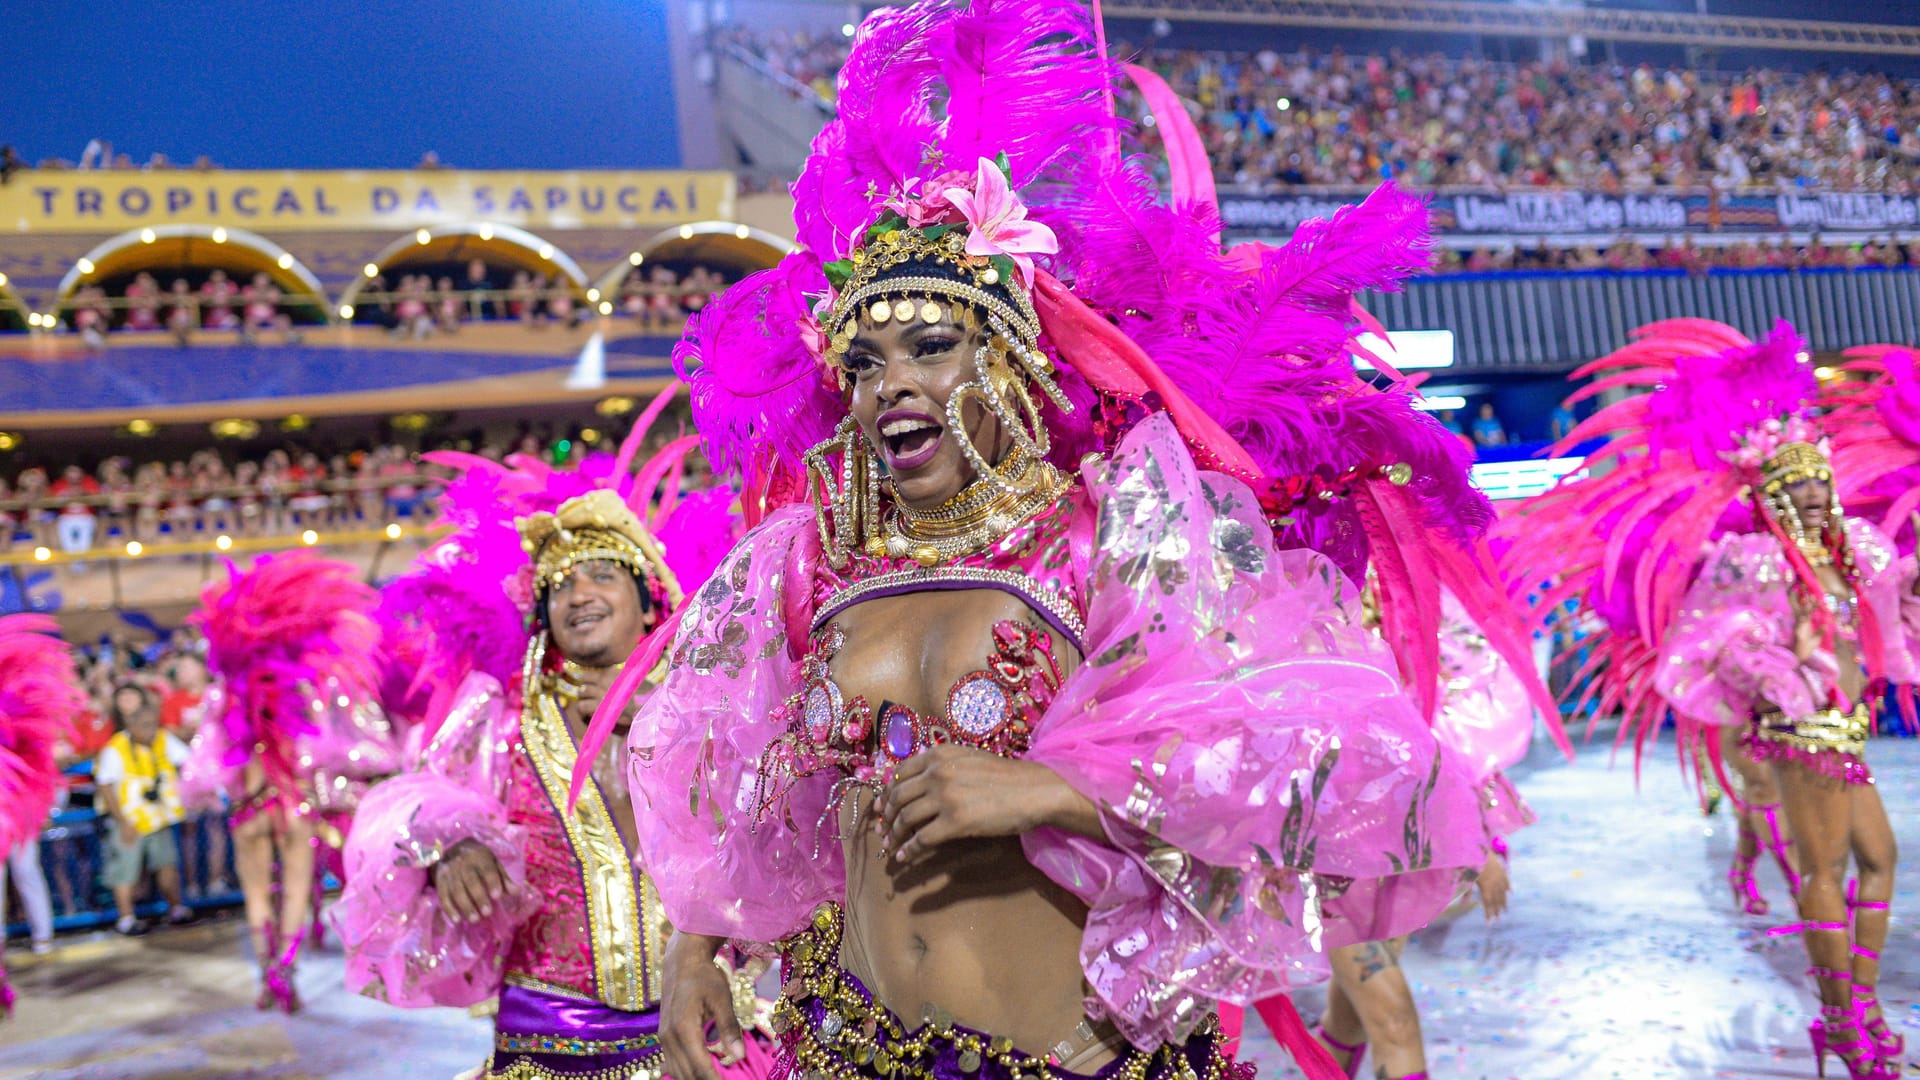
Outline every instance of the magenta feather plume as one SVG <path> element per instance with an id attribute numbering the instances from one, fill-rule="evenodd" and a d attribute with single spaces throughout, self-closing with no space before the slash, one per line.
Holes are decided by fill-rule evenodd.
<path id="1" fill-rule="evenodd" d="M 1119 69 L 1098 54 L 1087 9 L 1075 0 L 973 0 L 966 8 L 939 23 L 928 46 L 942 73 L 945 119 L 938 145 L 947 168 L 968 169 L 976 161 L 1005 153 L 1017 188 L 1060 177 L 1076 158 L 1108 148 L 1117 125 L 1106 94 Z"/>
<path id="2" fill-rule="evenodd" d="M 380 632 L 374 616 L 379 597 L 351 565 L 304 553 L 263 555 L 245 572 L 229 561 L 226 579 L 213 582 L 202 593 L 201 608 L 190 617 L 207 640 L 209 667 L 224 686 L 225 708 L 214 721 L 223 725 L 230 769 L 251 759 L 259 762 L 272 782 L 287 792 L 300 790 L 299 741 L 316 730 L 312 718 L 316 695 L 331 689 L 355 702 L 373 701 L 378 693 Z"/>
<path id="3" fill-rule="evenodd" d="M 746 529 L 738 505 L 738 495 L 731 487 L 717 486 L 687 495 L 655 532 L 665 551 L 665 559 L 686 594 L 691 597 L 700 590 Z"/>
<path id="4" fill-rule="evenodd" d="M 521 577 L 527 562 L 509 518 L 498 518 L 446 537 L 416 558 L 405 571 L 381 586 L 378 618 L 382 629 L 383 657 L 382 701 L 390 714 L 416 724 L 438 725 L 460 683 L 471 673 L 485 673 L 507 687 L 517 675 L 526 645 L 526 609 L 515 600 L 529 590 Z"/>
<path id="5" fill-rule="evenodd" d="M 1806 411 L 1818 387 L 1803 342 L 1784 321 L 1757 343 L 1722 323 L 1701 319 L 1674 319 L 1641 327 L 1630 344 L 1577 370 L 1574 377 L 1594 380 L 1573 398 L 1592 397 L 1617 388 L 1647 391 L 1601 407 L 1555 449 L 1563 454 L 1577 442 L 1604 437 L 1608 444 L 1588 456 L 1583 469 L 1526 503 L 1500 526 L 1514 541 L 1503 560 L 1510 579 L 1547 587 L 1535 601 L 1536 619 L 1569 600 L 1605 622 L 1606 644 L 1589 675 L 1595 683 L 1582 707 L 1620 710 L 1624 717 L 1618 741 L 1641 752 L 1669 714 L 1663 699 L 1651 691 L 1650 665 L 1668 631 L 1709 541 L 1728 529 L 1751 527 L 1752 516 L 1741 512 L 1741 491 L 1756 478 L 1757 464 L 1742 442 L 1772 424 Z"/>
<path id="6" fill-rule="evenodd" d="M 797 240 L 825 261 L 844 256 L 874 216 L 879 199 L 929 171 L 921 159 L 939 130 L 930 108 L 938 69 L 927 49 L 934 26 L 951 13 L 941 5 L 924 3 L 904 8 L 879 10 L 862 21 L 838 78 L 837 115 L 816 135 L 803 171 L 793 186 Z"/>
<path id="7" fill-rule="evenodd" d="M 1835 478 L 1843 504 L 1850 510 L 1878 521 L 1904 552 L 1912 552 L 1920 541 L 1920 527 L 1914 516 L 1920 512 L 1920 353 L 1901 346 L 1873 345 L 1847 351 L 1841 369 L 1848 377 L 1829 384 L 1820 401 L 1826 411 L 1821 424 L 1831 439 Z"/>
<path id="8" fill-rule="evenodd" d="M 676 369 L 691 388 L 693 415 L 715 469 L 749 475 L 778 467 L 797 474 L 804 451 L 830 436 L 845 411 L 825 370 L 803 341 L 802 326 L 813 314 L 809 294 L 824 293 L 827 283 L 815 257 L 802 252 L 790 254 L 776 267 L 755 274 L 732 287 L 691 321 L 673 356 Z"/>
<path id="9" fill-rule="evenodd" d="M 61 781 L 54 754 L 57 743 L 75 739 L 72 721 L 87 707 L 87 697 L 78 680 L 71 650 L 59 636 L 56 622 L 48 615 L 19 614 L 0 617 L 0 698 L 0 852 L 9 851 L 21 841 L 38 835 L 56 798 Z"/>

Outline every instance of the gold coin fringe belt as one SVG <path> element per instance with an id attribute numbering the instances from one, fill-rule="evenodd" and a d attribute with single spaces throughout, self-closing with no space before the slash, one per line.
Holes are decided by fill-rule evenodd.
<path id="1" fill-rule="evenodd" d="M 1866 742 L 1872 730 L 1872 715 L 1864 703 L 1850 711 L 1824 710 L 1796 720 L 1777 712 L 1757 714 L 1753 719 L 1744 741 L 1749 752 L 1758 762 L 1794 762 L 1821 774 L 1851 784 L 1872 783 L 1872 775 L 1863 759 Z"/>
<path id="2" fill-rule="evenodd" d="M 774 1010 L 774 1027 L 782 1043 L 782 1072 L 798 1080 L 1072 1080 L 1088 1076 L 1063 1069 L 1054 1057 L 1036 1057 L 1015 1049 L 1012 1040 L 956 1025 L 949 1017 L 934 1015 L 911 1032 L 896 1013 L 877 1003 L 868 989 L 838 962 L 844 914 L 836 904 L 817 908 L 808 929 L 786 942 L 783 993 Z M 1215 1017 L 1209 1017 L 1183 1046 L 1168 1045 L 1150 1053 L 1130 1047 L 1092 1076 L 1101 1080 L 1253 1080 L 1253 1068 L 1227 1057 Z"/>

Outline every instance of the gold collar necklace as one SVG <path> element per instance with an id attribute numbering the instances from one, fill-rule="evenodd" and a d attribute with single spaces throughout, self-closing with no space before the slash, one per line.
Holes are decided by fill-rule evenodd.
<path id="1" fill-rule="evenodd" d="M 1051 463 L 1029 457 L 1017 447 L 999 469 L 1011 477 L 1011 491 L 1001 484 L 984 477 L 976 480 L 954 497 L 934 510 L 918 510 L 896 501 L 886 521 L 885 553 L 896 558 L 910 557 L 927 568 L 957 560 L 987 548 L 1057 501 L 1069 482 Z"/>

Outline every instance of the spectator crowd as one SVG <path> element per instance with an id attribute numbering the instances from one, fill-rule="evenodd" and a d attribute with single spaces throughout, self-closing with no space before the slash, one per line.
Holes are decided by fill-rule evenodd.
<path id="1" fill-rule="evenodd" d="M 90 471 L 75 463 L 52 470 L 37 466 L 0 474 L 0 554 L 24 543 L 77 554 L 111 543 L 171 541 L 298 534 L 305 530 L 377 528 L 400 520 L 422 520 L 441 485 L 440 470 L 420 462 L 400 446 L 384 445 L 323 457 L 316 452 L 281 448 L 235 462 L 209 447 L 183 460 L 134 462 L 123 456 L 110 457 Z"/>
<path id="2" fill-rule="evenodd" d="M 1421 186 L 1565 188 L 1606 192 L 1709 188 L 1920 192 L 1920 89 L 1908 81 L 1878 74 L 1751 70 L 1739 73 L 1562 61 L 1513 64 L 1473 58 L 1388 53 L 1305 52 L 1286 55 L 1272 49 L 1229 52 L 1120 46 L 1114 51 L 1159 73 L 1190 105 L 1220 181 L 1255 188 L 1279 185 L 1355 185 L 1395 176 Z M 832 100 L 833 80 L 850 44 L 842 35 L 730 31 L 724 39 Z M 1137 96 L 1124 106 L 1140 112 Z"/>
<path id="3" fill-rule="evenodd" d="M 230 537 L 296 536 L 305 531 L 375 530 L 396 522 L 431 522 L 449 473 L 398 444 L 379 443 L 333 452 L 289 444 L 238 457 L 207 446 L 181 458 L 135 461 L 125 456 L 110 456 L 90 470 L 77 463 L 0 468 L 0 555 L 29 544 L 74 554 L 131 540 L 146 544 Z M 523 424 L 514 432 L 427 436 L 429 447 L 466 450 L 495 462 L 515 453 L 566 467 L 580 462 L 603 436 L 599 431 Z M 656 450 L 668 436 L 656 432 L 647 445 Z"/>
<path id="4" fill-rule="evenodd" d="M 235 899 L 223 812 L 189 815 L 182 805 L 178 779 L 189 741 L 203 721 L 209 678 L 203 643 L 184 630 L 148 648 L 136 648 L 122 632 L 74 650 L 88 704 L 72 720 L 73 736 L 55 746 L 55 758 L 67 777 L 50 824 L 39 839 L 8 852 L 0 874 L 0 934 L 5 932 L 10 891 L 21 898 L 33 953 L 51 951 L 55 916 L 83 915 L 111 904 L 113 929 L 126 936 L 144 933 L 149 926 L 138 917 L 141 903 L 150 895 L 162 902 L 150 910 L 171 925 L 193 920 L 188 901 Z"/>

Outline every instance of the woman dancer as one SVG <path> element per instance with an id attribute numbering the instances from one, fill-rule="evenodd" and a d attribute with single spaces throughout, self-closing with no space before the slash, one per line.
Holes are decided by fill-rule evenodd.
<path id="1" fill-rule="evenodd" d="M 88 699 L 80 684 L 70 649 L 57 635 L 57 625 L 51 617 L 38 615 L 0 616 L 0 686 L 0 854 L 27 844 L 36 844 L 61 785 L 55 755 L 56 744 L 75 737 L 68 720 L 86 708 Z M 16 997 L 0 961 L 0 1019 L 10 1016 Z M 6 889 L 5 863 L 0 862 L 0 893 Z M 36 937 L 35 952 L 42 943 Z"/>
<path id="2" fill-rule="evenodd" d="M 1615 463 L 1605 475 L 1564 484 L 1527 510 L 1545 532 L 1539 543 L 1562 558 L 1563 590 L 1605 590 L 1620 573 L 1620 535 L 1644 537 L 1630 580 L 1630 599 L 1657 652 L 1650 681 L 1678 718 L 1683 748 L 1700 744 L 1706 725 L 1743 728 L 1743 745 L 1756 761 L 1772 766 L 1800 857 L 1799 914 L 1822 1009 L 1809 1031 L 1816 1060 L 1835 1052 L 1855 1078 L 1897 1076 L 1902 1046 L 1882 1019 L 1875 992 L 1893 882 L 1894 838 L 1862 754 L 1872 721 L 1865 702 L 1882 680 L 1911 681 L 1920 674 L 1913 631 L 1920 623 L 1914 568 L 1873 525 L 1841 515 L 1823 439 L 1805 413 L 1817 389 L 1804 343 L 1785 322 L 1759 343 L 1707 320 L 1676 320 L 1641 328 L 1634 343 L 1589 367 L 1602 375 L 1589 393 L 1620 385 L 1657 386 L 1656 391 L 1604 407 L 1574 432 L 1578 439 L 1610 434 L 1612 442 L 1588 460 Z M 1630 709 L 1625 736 L 1645 742 L 1664 708 Z M 1688 573 L 1703 545 L 1730 521 L 1745 526 L 1722 535 L 1689 587 Z M 1850 857 L 1860 871 L 1857 890 L 1845 882 Z M 1717 739 L 1704 737 L 1709 758 L 1719 756 Z"/>
<path id="3" fill-rule="evenodd" d="M 663 1020 L 669 1074 L 704 1080 L 707 1024 L 733 1041 L 725 984 L 710 963 L 722 940 L 786 943 L 787 992 L 777 1012 L 788 1068 L 853 1076 L 1243 1075 L 1222 1051 L 1211 1007 L 1325 975 L 1323 948 L 1412 930 L 1444 906 L 1481 853 L 1473 796 L 1402 693 L 1385 649 L 1358 625 L 1352 582 L 1317 552 L 1275 550 L 1260 495 L 1317 463 L 1263 461 L 1245 449 L 1290 421 L 1308 425 L 1354 382 L 1345 349 L 1352 289 L 1390 282 L 1421 259 L 1424 209 L 1394 192 L 1244 263 L 1223 256 L 1205 221 L 1156 205 L 1150 178 L 1115 153 L 1106 66 L 1078 4 L 1031 0 L 913 7 L 869 19 L 843 76 L 841 112 L 796 187 L 798 229 L 808 251 L 730 291 L 702 314 L 681 353 L 711 457 L 746 474 L 758 526 L 688 605 L 665 682 L 643 704 L 629 740 L 641 847 L 674 925 Z M 1451 471 L 1413 484 L 1446 517 L 1465 484 Z M 1318 1077 L 1339 1072 L 1301 1029 L 1289 1041 Z M 1385 488 L 1393 460 L 1353 464 Z"/>
<path id="4" fill-rule="evenodd" d="M 339 828 L 369 780 L 397 767 L 396 739 L 377 707 L 375 662 L 380 634 L 371 616 L 378 596 L 344 563 L 299 554 L 263 556 L 245 573 L 230 565 L 228 579 L 209 585 L 192 620 L 206 638 L 209 667 L 217 680 L 207 693 L 205 716 L 182 778 L 189 800 L 208 807 L 225 799 L 251 939 L 262 974 L 257 1008 L 294 1013 L 302 1007 L 295 983 L 296 962 L 316 909 L 316 862 L 342 843 Z"/>

